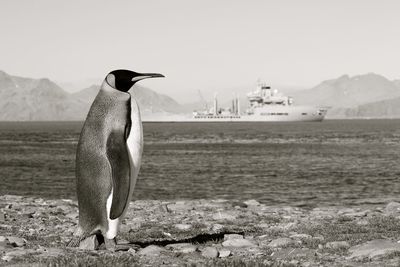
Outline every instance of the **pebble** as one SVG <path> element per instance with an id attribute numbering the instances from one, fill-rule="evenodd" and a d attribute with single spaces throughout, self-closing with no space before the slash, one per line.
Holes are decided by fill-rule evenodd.
<path id="1" fill-rule="evenodd" d="M 201 255 L 204 257 L 209 258 L 217 258 L 218 256 L 218 250 L 214 247 L 205 247 L 202 251 Z"/>
<path id="2" fill-rule="evenodd" d="M 370 259 L 383 256 L 394 252 L 400 252 L 400 244 L 390 240 L 382 239 L 378 239 L 370 241 L 369 241 L 363 244 L 357 245 L 350 248 L 349 251 L 352 254 L 347 258 L 350 259 L 355 259 L 370 258 Z"/>
<path id="3" fill-rule="evenodd" d="M 223 225 L 219 224 L 214 224 L 212 227 L 212 231 L 217 232 L 221 231 L 224 227 Z"/>
<path id="4" fill-rule="evenodd" d="M 228 240 L 237 239 L 243 239 L 243 235 L 237 234 L 225 234 L 224 237 L 224 241 Z"/>
<path id="5" fill-rule="evenodd" d="M 188 224 L 175 224 L 174 227 L 180 230 L 188 230 L 192 228 L 192 225 Z"/>
<path id="6" fill-rule="evenodd" d="M 150 256 L 158 256 L 162 253 L 161 252 L 165 251 L 165 249 L 159 246 L 155 245 L 151 245 L 149 246 L 148 246 L 139 251 L 140 256 L 141 255 Z"/>
<path id="7" fill-rule="evenodd" d="M 236 220 L 236 216 L 227 212 L 222 211 L 221 213 L 221 211 L 216 213 L 211 217 L 215 220 L 225 220 L 232 221 Z"/>
<path id="8" fill-rule="evenodd" d="M 222 249 L 220 250 L 219 251 L 219 257 L 222 258 L 229 257 L 231 255 L 231 251 L 230 250 Z"/>
<path id="9" fill-rule="evenodd" d="M 400 212 L 400 203 L 396 202 L 391 202 L 388 204 L 387 205 L 384 210 L 385 213 L 391 215 L 398 215 Z"/>
<path id="10" fill-rule="evenodd" d="M 248 206 L 257 206 L 261 204 L 256 200 L 252 199 L 242 202 Z"/>
<path id="11" fill-rule="evenodd" d="M 168 249 L 170 249 L 174 251 L 175 252 L 184 253 L 184 254 L 188 253 L 192 253 L 196 251 L 198 247 L 190 243 L 177 243 L 175 244 L 170 244 L 165 247 Z"/>
<path id="12" fill-rule="evenodd" d="M 348 242 L 344 241 L 332 241 L 334 242 L 330 242 L 326 243 L 325 247 L 327 248 L 334 249 L 340 249 L 349 248 L 350 246 L 350 244 Z"/>
<path id="13" fill-rule="evenodd" d="M 167 210 L 170 212 L 179 212 L 188 211 L 193 209 L 193 207 L 184 201 L 179 201 L 174 204 L 168 204 L 167 206 Z"/>
<path id="14" fill-rule="evenodd" d="M 273 240 L 267 245 L 267 246 L 272 248 L 283 247 L 291 245 L 293 242 L 293 240 L 289 238 L 278 238 Z"/>
<path id="15" fill-rule="evenodd" d="M 229 239 L 231 240 L 227 240 L 222 243 L 222 246 L 227 247 L 252 247 L 256 246 L 255 244 L 250 241 L 246 239 Z"/>
<path id="16" fill-rule="evenodd" d="M 290 238 L 297 239 L 311 239 L 312 237 L 311 235 L 305 234 L 294 234 L 290 236 Z"/>
<path id="17" fill-rule="evenodd" d="M 21 247 L 26 245 L 26 240 L 22 238 L 18 237 L 11 236 L 7 237 L 8 240 L 11 245 L 15 247 Z"/>
<path id="18" fill-rule="evenodd" d="M 21 257 L 34 252 L 36 251 L 29 249 L 15 249 L 6 253 L 5 254 L 1 259 L 7 262 L 12 260 L 13 258 L 17 257 Z"/>

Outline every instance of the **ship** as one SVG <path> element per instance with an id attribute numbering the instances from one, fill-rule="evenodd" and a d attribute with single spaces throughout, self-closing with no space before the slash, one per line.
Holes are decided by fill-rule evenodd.
<path id="1" fill-rule="evenodd" d="M 259 83 L 255 91 L 253 91 L 247 94 L 248 108 L 243 112 L 241 112 L 239 98 L 235 96 L 232 101 L 232 106 L 228 108 L 222 108 L 218 107 L 218 101 L 215 94 L 213 107 L 198 111 L 194 111 L 192 121 L 199 122 L 270 122 L 293 121 L 322 121 L 326 115 L 329 107 L 319 107 L 295 105 L 292 97 L 286 96 L 284 95 L 276 89 L 271 89 L 271 87 L 264 83 Z"/>

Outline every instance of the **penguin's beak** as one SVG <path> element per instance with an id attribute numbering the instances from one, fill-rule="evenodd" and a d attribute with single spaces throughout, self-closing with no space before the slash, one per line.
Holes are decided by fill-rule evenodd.
<path id="1" fill-rule="evenodd" d="M 130 80 L 133 82 L 136 82 L 140 80 L 151 78 L 158 78 L 165 77 L 164 75 L 157 73 L 141 73 Z"/>

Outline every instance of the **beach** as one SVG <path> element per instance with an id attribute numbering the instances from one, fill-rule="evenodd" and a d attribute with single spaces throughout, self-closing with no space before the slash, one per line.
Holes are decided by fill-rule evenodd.
<path id="1" fill-rule="evenodd" d="M 2 195 L 0 199 L 0 265 L 13 266 L 84 266 L 88 265 L 104 266 L 255 266 L 399 266 L 400 232 L 400 203 L 395 202 L 366 204 L 353 207 L 330 206 L 307 209 L 282 205 L 276 206 L 268 206 L 255 200 L 239 201 L 219 199 L 167 201 L 155 200 L 139 200 L 132 202 L 122 224 L 118 238 L 119 251 L 91 250 L 95 244 L 94 239 L 89 240 L 80 248 L 70 248 L 65 246 L 71 238 L 78 222 L 78 211 L 77 202 L 69 199 L 48 199 L 10 195 Z"/>

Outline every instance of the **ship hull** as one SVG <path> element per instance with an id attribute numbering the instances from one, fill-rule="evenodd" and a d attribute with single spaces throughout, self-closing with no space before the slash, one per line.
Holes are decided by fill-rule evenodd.
<path id="1" fill-rule="evenodd" d="M 301 122 L 322 122 L 326 114 L 327 110 L 322 108 L 303 106 L 277 106 L 275 107 L 268 107 L 256 109 L 254 114 L 246 115 L 241 115 L 229 114 L 225 115 L 221 114 L 217 115 L 209 114 L 201 115 L 197 115 L 193 117 L 179 117 L 179 116 L 160 118 L 146 119 L 143 121 L 162 122 L 232 122 Z"/>

